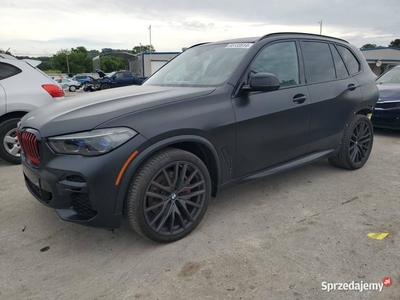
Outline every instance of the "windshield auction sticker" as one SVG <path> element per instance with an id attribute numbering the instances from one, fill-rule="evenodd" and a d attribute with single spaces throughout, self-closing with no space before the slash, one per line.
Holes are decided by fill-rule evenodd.
<path id="1" fill-rule="evenodd" d="M 232 44 L 228 44 L 225 48 L 231 48 L 242 49 L 246 49 L 250 48 L 253 44 L 254 43 L 230 43 Z"/>
<path id="2" fill-rule="evenodd" d="M 374 283 L 369 283 L 361 281 L 359 282 L 355 282 L 355 281 L 343 283 L 322 282 L 322 291 L 330 292 L 335 291 L 356 291 L 360 292 L 367 291 L 376 291 L 381 292 L 384 286 L 388 287 L 392 285 L 392 280 L 390 277 L 387 277 L 383 278 L 382 282 Z"/>

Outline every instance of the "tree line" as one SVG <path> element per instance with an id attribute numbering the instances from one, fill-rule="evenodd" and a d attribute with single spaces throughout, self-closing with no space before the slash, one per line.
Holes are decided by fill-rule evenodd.
<path id="1" fill-rule="evenodd" d="M 373 49 L 383 47 L 385 46 L 378 46 L 375 44 L 371 44 L 369 43 L 364 45 L 360 48 L 363 49 Z M 391 42 L 388 46 L 389 47 L 391 47 L 400 48 L 400 39 L 396 39 L 392 41 Z"/>
<path id="2" fill-rule="evenodd" d="M 99 55 L 103 55 L 114 51 L 131 53 L 132 54 L 136 54 L 144 52 L 155 52 L 154 47 L 149 45 L 141 45 L 133 47 L 132 49 L 120 49 L 104 48 L 100 51 L 96 50 L 87 50 L 85 47 L 81 46 L 69 49 L 61 49 L 51 57 L 41 56 L 43 57 L 15 56 L 20 59 L 35 59 L 43 62 L 37 67 L 43 71 L 58 73 L 68 73 L 73 74 L 93 72 L 93 58 Z M 119 57 L 111 56 L 105 56 L 100 58 L 100 69 L 107 73 L 117 70 L 126 69 L 128 62 L 127 60 Z M 0 49 L 0 53 L 4 53 L 6 52 Z M 12 54 L 8 51 L 7 54 Z"/>

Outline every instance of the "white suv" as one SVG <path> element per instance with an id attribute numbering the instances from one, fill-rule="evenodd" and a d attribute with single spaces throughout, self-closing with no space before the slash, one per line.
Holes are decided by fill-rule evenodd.
<path id="1" fill-rule="evenodd" d="M 61 87 L 40 70 L 36 68 L 40 63 L 40 61 L 32 60 L 20 60 L 10 55 L 4 54 L 0 54 L 0 158 L 8 162 L 16 164 L 20 163 L 20 146 L 18 141 L 16 132 L 17 124 L 24 115 L 34 109 L 64 98 L 64 93 Z"/>

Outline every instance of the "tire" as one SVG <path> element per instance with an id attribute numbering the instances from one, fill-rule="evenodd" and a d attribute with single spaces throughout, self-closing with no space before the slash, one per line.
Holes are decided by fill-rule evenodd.
<path id="1" fill-rule="evenodd" d="M 341 144 L 339 149 L 339 153 L 334 157 L 328 159 L 331 164 L 337 167 L 352 170 L 360 169 L 367 161 L 371 152 L 373 144 L 373 127 L 370 119 L 363 115 L 355 115 L 352 120 L 345 129 Z"/>
<path id="2" fill-rule="evenodd" d="M 205 165 L 198 157 L 191 153 L 183 150 L 172 148 L 167 148 L 157 153 L 147 160 L 134 177 L 129 188 L 126 203 L 126 217 L 131 227 L 142 236 L 157 242 L 166 243 L 173 242 L 184 237 L 194 230 L 203 218 L 208 207 L 211 194 L 211 181 L 209 173 Z"/>
<path id="3" fill-rule="evenodd" d="M 75 87 L 77 86 L 72 85 L 70 86 L 69 87 L 69 91 L 71 92 L 75 92 L 77 88 Z"/>
<path id="4" fill-rule="evenodd" d="M 18 140 L 16 138 L 16 131 L 17 125 L 21 118 L 11 118 L 0 124 L 0 158 L 5 161 L 14 164 L 21 164 L 20 152 L 20 148 Z M 18 150 L 18 152 L 14 151 Z M 14 138 L 14 140 L 11 139 Z"/>
<path id="5" fill-rule="evenodd" d="M 110 87 L 110 85 L 108 84 L 102 84 L 100 89 L 103 90 L 111 88 Z"/>

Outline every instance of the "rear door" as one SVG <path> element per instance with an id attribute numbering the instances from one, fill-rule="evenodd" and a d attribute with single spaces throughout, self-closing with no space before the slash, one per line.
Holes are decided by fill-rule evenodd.
<path id="1" fill-rule="evenodd" d="M 232 100 L 236 118 L 237 137 L 236 142 L 236 166 L 235 177 L 241 177 L 300 157 L 306 154 L 309 141 L 310 111 L 310 99 L 302 71 L 303 67 L 297 41 L 292 39 L 280 42 L 269 44 L 259 52 L 249 67 L 249 76 L 261 72 L 273 73 L 280 80 L 281 86 L 279 90 L 268 92 L 251 92 L 250 94 L 237 97 Z"/>
<path id="2" fill-rule="evenodd" d="M 306 80 L 310 94 L 311 106 L 310 146 L 308 152 L 310 153 L 324 150 L 333 149 L 339 145 L 342 137 L 343 130 L 346 124 L 349 114 L 359 102 L 361 98 L 361 93 L 357 81 L 353 77 L 346 66 L 335 44 L 327 42 L 305 40 L 301 42 L 302 51 L 305 65 Z"/>
<path id="3" fill-rule="evenodd" d="M 5 91 L 0 82 L 0 116 L 4 115 L 6 112 L 6 96 Z"/>

